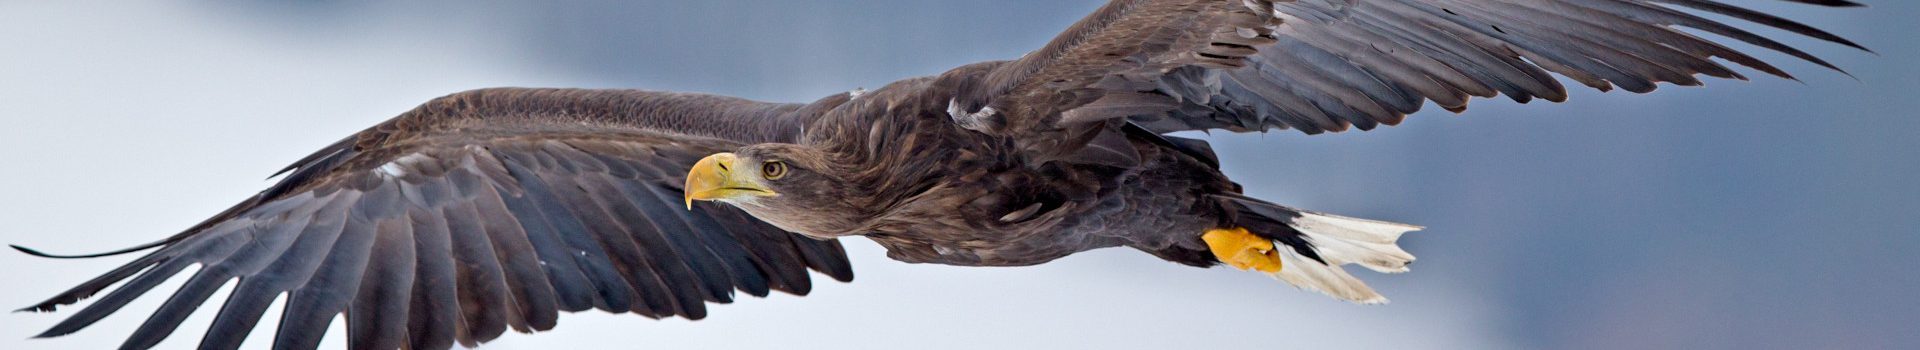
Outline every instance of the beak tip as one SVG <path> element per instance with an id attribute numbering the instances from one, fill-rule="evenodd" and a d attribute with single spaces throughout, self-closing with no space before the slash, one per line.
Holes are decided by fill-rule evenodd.
<path id="1" fill-rule="evenodd" d="M 734 177 L 740 174 L 730 171 L 731 165 L 738 160 L 734 154 L 722 152 L 710 155 L 696 162 L 689 170 L 683 190 L 684 194 L 684 203 L 688 211 L 693 211 L 695 200 L 724 200 L 744 196 L 771 196 L 772 192 L 748 180 Z"/>

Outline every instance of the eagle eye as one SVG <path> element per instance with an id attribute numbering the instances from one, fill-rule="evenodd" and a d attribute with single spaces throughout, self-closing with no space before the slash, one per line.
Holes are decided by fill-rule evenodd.
<path id="1" fill-rule="evenodd" d="M 783 161 L 767 161 L 763 163 L 761 170 L 764 178 L 770 180 L 776 180 L 782 178 L 788 174 L 788 167 Z"/>

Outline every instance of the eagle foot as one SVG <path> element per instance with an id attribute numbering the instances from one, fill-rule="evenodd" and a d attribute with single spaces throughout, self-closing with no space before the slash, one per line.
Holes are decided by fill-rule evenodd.
<path id="1" fill-rule="evenodd" d="M 1227 265 L 1244 271 L 1249 269 L 1269 273 L 1279 272 L 1282 268 L 1282 262 L 1271 240 L 1252 234 L 1245 229 L 1246 228 L 1209 229 L 1201 236 L 1216 258 Z"/>

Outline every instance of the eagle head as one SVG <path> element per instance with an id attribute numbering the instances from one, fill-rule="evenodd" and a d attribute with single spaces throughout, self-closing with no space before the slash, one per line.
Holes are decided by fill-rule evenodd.
<path id="1" fill-rule="evenodd" d="M 830 160 L 824 153 L 805 146 L 789 144 L 761 144 L 744 147 L 736 152 L 713 154 L 698 161 L 689 171 L 684 189 L 686 202 L 690 211 L 695 200 L 719 201 L 739 208 L 753 216 L 783 229 L 814 237 L 827 238 L 854 234 L 863 221 L 856 197 L 845 179 L 848 172 Z"/>

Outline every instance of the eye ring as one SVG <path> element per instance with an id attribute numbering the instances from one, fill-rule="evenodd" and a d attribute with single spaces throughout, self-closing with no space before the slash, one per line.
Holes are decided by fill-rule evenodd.
<path id="1" fill-rule="evenodd" d="M 785 177 L 789 171 L 787 164 L 781 161 L 767 161 L 763 163 L 761 170 L 763 177 L 769 180 L 776 180 Z"/>

